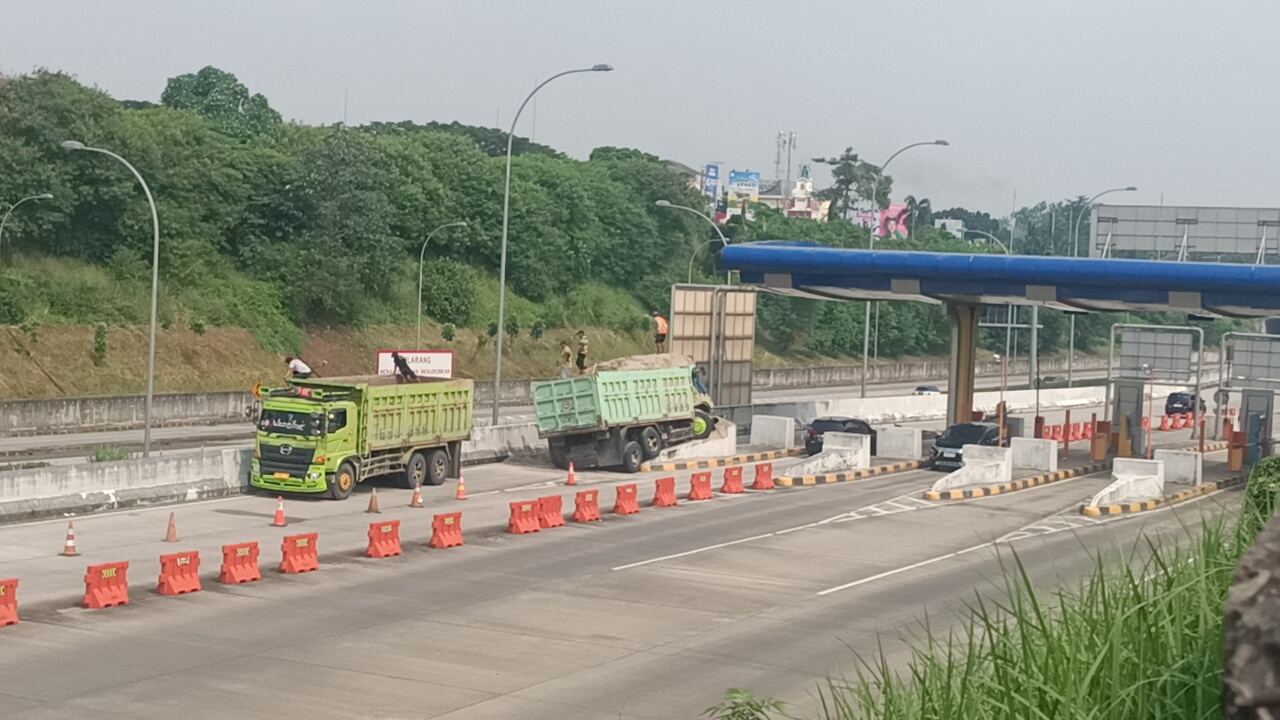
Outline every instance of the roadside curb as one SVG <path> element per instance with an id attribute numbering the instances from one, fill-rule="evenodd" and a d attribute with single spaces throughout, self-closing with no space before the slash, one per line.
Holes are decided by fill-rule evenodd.
<path id="1" fill-rule="evenodd" d="M 758 462 L 798 456 L 804 453 L 803 447 L 794 449 L 771 451 L 716 459 L 683 461 L 666 463 L 642 463 L 639 472 L 661 472 L 704 469 Z"/>
<path id="2" fill-rule="evenodd" d="M 1200 451 L 1198 446 L 1193 446 L 1191 449 L 1197 452 L 1210 453 L 1228 449 L 1230 444 L 1228 441 L 1219 441 L 1221 442 L 1207 443 L 1204 447 L 1203 451 Z"/>
<path id="3" fill-rule="evenodd" d="M 934 501 L 967 499 L 998 495 L 1048 484 L 1101 471 L 1110 467 L 1110 461 L 1102 461 L 1075 469 L 1055 471 L 998 485 L 957 490 L 937 491 L 927 491 L 923 494 L 924 499 Z"/>
<path id="4" fill-rule="evenodd" d="M 775 484 L 780 487 L 810 486 L 852 481 L 880 475 L 891 474 L 918 469 L 923 466 L 924 461 L 919 460 L 883 465 L 846 472 L 807 476 L 775 478 Z"/>
<path id="5" fill-rule="evenodd" d="M 1090 517 L 1095 517 L 1137 513 L 1154 510 L 1160 507 L 1173 505 L 1223 489 L 1241 484 L 1246 480 L 1245 475 L 1221 482 L 1208 482 L 1196 487 L 1180 491 L 1173 495 L 1139 502 L 1115 504 L 1103 506 L 1095 506 L 1085 505 L 1081 506 L 1081 514 Z"/>

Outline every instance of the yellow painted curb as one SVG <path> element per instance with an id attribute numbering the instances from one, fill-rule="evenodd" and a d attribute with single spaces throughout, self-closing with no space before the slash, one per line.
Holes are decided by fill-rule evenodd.
<path id="1" fill-rule="evenodd" d="M 1170 496 L 1133 503 L 1125 503 L 1102 506 L 1083 505 L 1080 514 L 1091 517 L 1127 514 L 1150 511 L 1162 506 L 1173 505 L 1229 487 L 1243 482 L 1245 476 L 1240 476 L 1220 483 L 1214 482 L 1204 483 L 1200 486 L 1180 491 Z"/>
<path id="2" fill-rule="evenodd" d="M 817 475 L 790 477 L 780 477 L 774 479 L 775 485 L 781 487 L 808 486 L 853 481 L 875 476 L 895 473 L 918 469 L 923 466 L 924 461 L 916 460 L 883 465 L 846 472 Z"/>
<path id="3" fill-rule="evenodd" d="M 795 448 L 788 450 L 782 450 L 734 456 L 716 459 L 665 463 L 642 463 L 638 471 L 645 472 L 655 471 L 660 472 L 676 471 L 694 469 L 705 469 L 765 461 L 801 455 L 805 452 L 803 448 Z"/>
<path id="4" fill-rule="evenodd" d="M 992 496 L 1044 485 L 1063 480 L 1099 472 L 1110 466 L 1109 460 L 1070 470 L 1062 470 L 1022 479 L 998 485 L 974 488 L 940 491 L 925 491 L 924 499 L 933 501 L 970 499 L 980 497 Z"/>

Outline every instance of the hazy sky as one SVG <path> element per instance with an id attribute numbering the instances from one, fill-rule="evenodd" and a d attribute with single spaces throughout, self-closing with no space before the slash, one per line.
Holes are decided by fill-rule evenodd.
<path id="1" fill-rule="evenodd" d="M 931 198 L 936 209 L 957 205 L 1005 216 L 1016 192 L 1019 206 L 1133 184 L 1141 190 L 1111 201 L 1212 205 L 1278 205 L 1274 167 L 1280 148 L 1275 122 L 1280 110 L 1280 3 L 1270 0 L 1221 0 L 1213 4 L 1183 0 L 826 0 L 774 2 L 528 0 L 235 2 L 0 0 L 0 73 L 23 73 L 40 66 L 63 70 L 120 98 L 158 100 L 167 78 L 212 64 L 233 73 L 287 117 L 315 124 L 342 120 L 344 91 L 348 92 L 348 122 L 430 120 L 505 126 L 535 80 L 569 68 L 610 62 L 615 72 L 562 77 L 538 94 L 535 139 L 582 158 L 598 145 L 632 146 L 695 166 L 711 161 L 772 176 L 777 131 L 798 133 L 796 163 L 850 146 L 877 164 L 906 143 L 943 138 L 952 146 L 914 149 L 893 161 L 894 199 L 910 194 Z M 530 135 L 534 116 L 527 110 L 516 133 Z"/>

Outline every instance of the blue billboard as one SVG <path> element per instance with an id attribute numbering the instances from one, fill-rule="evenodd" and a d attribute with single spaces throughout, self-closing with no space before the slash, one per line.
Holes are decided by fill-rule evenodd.
<path id="1" fill-rule="evenodd" d="M 718 183 L 719 173 L 719 169 L 717 165 L 711 164 L 707 164 L 704 175 L 704 193 L 713 197 L 717 196 L 719 187 Z"/>

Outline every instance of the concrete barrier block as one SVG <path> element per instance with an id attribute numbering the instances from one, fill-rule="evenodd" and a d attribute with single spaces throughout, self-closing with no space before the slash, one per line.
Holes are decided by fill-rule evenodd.
<path id="1" fill-rule="evenodd" d="M 790 449 L 796 447 L 795 429 L 796 423 L 795 418 L 755 414 L 751 420 L 750 444 L 754 446 L 782 449 Z"/>
<path id="2" fill-rule="evenodd" d="M 1184 450 L 1172 450 L 1158 449 L 1153 452 L 1154 460 L 1163 462 L 1165 482 L 1193 486 L 1202 485 L 1203 457 L 1199 452 Z"/>
<path id="3" fill-rule="evenodd" d="M 1054 472 L 1058 470 L 1058 444 L 1052 440 L 1015 437 L 1010 440 L 1010 448 L 1012 455 L 1013 468 L 1038 470 L 1048 472 Z"/>
<path id="4" fill-rule="evenodd" d="M 933 485 L 931 490 L 937 492 L 975 486 L 984 486 L 1005 484 L 1012 481 L 1012 453 L 1010 448 L 969 445 L 965 445 L 963 449 L 964 465 L 957 470 L 944 476 Z"/>
<path id="5" fill-rule="evenodd" d="M 1164 496 L 1165 469 L 1163 461 L 1126 458 L 1115 458 L 1112 467 L 1112 482 L 1088 501 L 1089 506 L 1101 506 L 1155 499 Z"/>
<path id="6" fill-rule="evenodd" d="M 786 476 L 791 477 L 822 474 L 855 470 L 870 467 L 870 436 L 858 434 L 831 432 L 823 434 L 823 451 L 802 462 L 787 469 Z"/>
<path id="7" fill-rule="evenodd" d="M 883 458 L 916 460 L 924 457 L 923 442 L 923 430 L 919 428 L 887 427 L 878 430 L 876 445 L 876 455 Z"/>
<path id="8" fill-rule="evenodd" d="M 715 430 L 705 439 L 686 442 L 663 450 L 654 461 L 660 461 L 729 457 L 737 454 L 737 429 L 735 423 L 721 418 L 717 423 Z"/>

